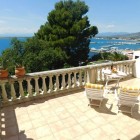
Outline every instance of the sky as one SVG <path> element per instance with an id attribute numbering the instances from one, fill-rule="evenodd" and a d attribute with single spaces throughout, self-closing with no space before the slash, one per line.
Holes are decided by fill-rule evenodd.
<path id="1" fill-rule="evenodd" d="M 0 0 L 0 36 L 5 35 L 22 35 L 31 36 L 39 30 L 40 26 L 44 24 L 47 20 L 48 13 L 52 10 L 54 9 L 54 7 L 55 3 L 61 1 L 59 0 Z M 139 11 L 140 4 L 140 0 L 82 0 L 89 6 L 89 10 L 87 14 L 88 17 L 91 25 L 94 25 L 98 27 L 99 33 L 106 32 L 130 32 L 128 33 L 140 32 L 140 9 Z"/>

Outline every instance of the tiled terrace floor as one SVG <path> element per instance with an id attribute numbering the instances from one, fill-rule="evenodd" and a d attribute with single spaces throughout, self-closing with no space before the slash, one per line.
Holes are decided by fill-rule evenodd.
<path id="1" fill-rule="evenodd" d="M 85 96 L 83 90 L 73 94 L 69 94 L 61 96 L 37 100 L 16 105 L 2 108 L 1 113 L 1 140 L 72 140 L 70 139 L 77 140 L 140 140 L 140 111 L 139 107 L 140 105 L 136 105 L 134 109 L 133 118 L 129 115 L 121 113 L 117 114 L 117 109 L 116 102 L 114 99 L 114 94 L 108 94 L 106 99 L 103 102 L 100 108 L 96 107 L 92 107 L 88 106 L 88 100 Z M 133 83 L 134 83 L 136 79 L 133 79 Z M 140 78 L 139 81 L 140 84 Z"/>

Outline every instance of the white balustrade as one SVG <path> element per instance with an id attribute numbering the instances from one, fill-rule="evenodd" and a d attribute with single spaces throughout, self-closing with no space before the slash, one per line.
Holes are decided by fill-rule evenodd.
<path id="1" fill-rule="evenodd" d="M 79 87 L 82 86 L 82 70 L 80 70 L 79 75 Z"/>
<path id="2" fill-rule="evenodd" d="M 31 79 L 27 79 L 27 91 L 29 95 L 29 97 L 32 97 L 33 96 L 32 91 L 32 87 L 31 82 L 30 84 Z"/>
<path id="3" fill-rule="evenodd" d="M 47 92 L 46 81 L 46 77 L 44 76 L 42 77 L 43 83 L 42 87 L 43 89 L 43 93 L 46 94 Z"/>
<path id="4" fill-rule="evenodd" d="M 34 81 L 35 79 L 35 91 L 36 95 L 39 95 L 39 90 L 38 79 L 40 78 L 36 77 L 35 77 Z"/>
<path id="5" fill-rule="evenodd" d="M 9 83 L 11 84 L 11 92 L 12 100 L 16 100 L 16 94 L 14 86 L 14 82 Z"/>
<path id="6" fill-rule="evenodd" d="M 29 100 L 33 100 L 35 96 L 36 98 L 53 95 L 56 93 L 62 93 L 64 92 L 77 90 L 83 88 L 86 82 L 97 83 L 95 82 L 105 81 L 105 77 L 103 73 L 102 72 L 103 69 L 111 69 L 112 64 L 119 70 L 125 72 L 129 76 L 133 76 L 134 70 L 133 72 L 133 68 L 135 61 L 136 60 L 129 60 L 127 61 L 121 61 L 117 62 L 100 64 L 83 66 L 71 68 L 50 71 L 46 71 L 33 73 L 29 73 L 27 74 L 23 77 L 18 78 L 14 76 L 12 76 L 7 79 L 1 79 L 0 82 L 0 97 L 1 95 L 3 105 L 6 104 L 16 103 L 17 97 L 21 97 L 19 98 L 18 99 L 18 103 L 24 99 L 24 101 Z M 27 93 L 28 97 L 27 95 L 25 99 L 25 93 Z"/>
<path id="7" fill-rule="evenodd" d="M 56 78 L 56 87 L 55 91 L 59 91 L 59 77 L 57 73 Z"/>
<path id="8" fill-rule="evenodd" d="M 70 89 L 71 87 L 71 73 L 69 71 L 68 76 L 68 87 L 66 88 Z"/>
<path id="9" fill-rule="evenodd" d="M 65 73 L 63 73 L 62 76 L 62 85 L 61 90 L 64 90 L 66 85 L 65 80 Z"/>
<path id="10" fill-rule="evenodd" d="M 8 101 L 7 95 L 5 87 L 5 83 L 3 83 L 1 84 L 2 92 L 3 101 L 6 102 Z"/>
<path id="11" fill-rule="evenodd" d="M 20 97 L 21 99 L 25 97 L 24 94 L 24 92 L 22 82 L 24 81 L 20 80 L 18 81 L 19 83 L 19 89 Z"/>

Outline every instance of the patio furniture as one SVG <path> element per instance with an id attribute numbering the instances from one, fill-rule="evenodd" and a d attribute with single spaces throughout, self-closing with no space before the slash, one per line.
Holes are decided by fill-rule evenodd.
<path id="1" fill-rule="evenodd" d="M 115 98 L 117 95 L 116 96 L 117 92 L 116 94 L 117 91 L 116 91 L 119 87 L 119 83 L 121 79 L 127 76 L 127 74 L 123 72 L 119 71 L 112 71 L 109 69 L 103 69 L 102 71 L 105 76 L 106 81 L 105 86 L 106 92 L 109 92 L 107 93 L 111 92 L 111 90 L 109 86 L 108 85 L 109 82 L 112 81 L 116 81 L 116 83 L 114 87 Z"/>
<path id="2" fill-rule="evenodd" d="M 100 107 L 105 95 L 105 93 L 104 86 L 99 84 L 96 84 L 86 83 L 85 88 L 86 95 L 89 100 L 89 104 L 87 105 L 92 105 L 99 106 Z M 96 103 L 96 101 L 99 101 L 99 104 Z"/>
<path id="3" fill-rule="evenodd" d="M 117 104 L 118 106 L 118 112 L 122 112 L 131 113 L 132 116 L 133 107 L 135 106 L 135 103 L 136 105 L 139 101 L 140 91 L 140 87 L 130 86 L 122 86 L 118 91 L 118 100 L 117 98 L 118 102 Z M 125 106 L 130 107 L 130 111 L 126 110 L 123 110 L 122 111 L 121 106 Z"/>

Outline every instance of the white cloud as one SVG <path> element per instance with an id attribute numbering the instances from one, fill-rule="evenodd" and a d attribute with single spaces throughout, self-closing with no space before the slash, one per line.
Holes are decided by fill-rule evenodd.
<path id="1" fill-rule="evenodd" d="M 117 30 L 117 26 L 116 25 L 111 23 L 112 24 L 108 23 L 103 23 L 105 24 L 101 23 L 96 23 L 96 25 L 98 28 L 99 32 L 115 32 Z"/>
<path id="2" fill-rule="evenodd" d="M 113 24 L 108 24 L 110 25 L 106 25 L 106 28 L 114 28 L 116 26 Z"/>
<path id="3" fill-rule="evenodd" d="M 18 22 L 16 21 L 20 22 L 18 21 L 22 22 L 29 21 L 26 19 L 17 17 L 7 16 L 0 16 L 1 19 L 5 20 L 5 22 L 13 22 L 11 21 Z"/>
<path id="4" fill-rule="evenodd" d="M 37 32 L 38 29 L 36 28 L 15 28 L 11 27 L 8 27 L 4 28 L 0 28 L 0 34 L 12 34 L 10 33 L 15 34 L 31 34 Z"/>
<path id="5" fill-rule="evenodd" d="M 25 19 L 25 18 L 5 16 L 4 18 L 4 16 L 0 16 L 0 35 L 5 34 L 33 34 L 38 31 L 38 30 L 40 27 L 41 23 L 41 19 L 39 20 L 40 17 L 36 17 L 39 19 L 35 19 L 34 20 L 35 16 L 33 17 L 29 17 Z"/>

